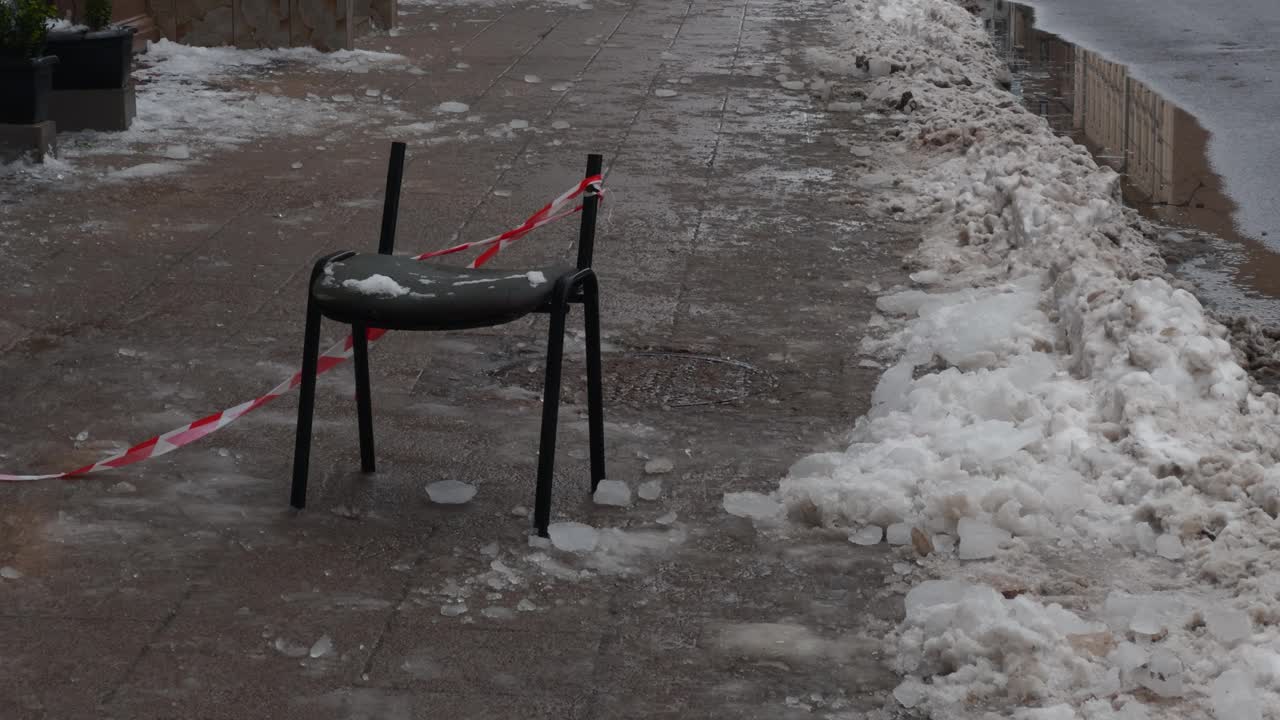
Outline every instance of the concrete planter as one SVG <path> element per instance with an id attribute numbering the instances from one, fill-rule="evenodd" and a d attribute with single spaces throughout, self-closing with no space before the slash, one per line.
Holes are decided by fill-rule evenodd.
<path id="1" fill-rule="evenodd" d="M 110 28 L 99 31 L 53 31 L 49 33 L 46 46 L 46 53 L 57 56 L 59 61 L 53 75 L 53 86 L 54 90 L 87 89 L 117 89 L 126 87 L 132 67 L 132 50 L 134 27 L 122 28 Z"/>
<path id="2" fill-rule="evenodd" d="M 52 88 L 53 70 L 59 59 L 53 55 L 34 58 L 0 57 L 0 98 L 4 99 L 0 104 L 0 123 L 30 125 L 47 121 L 49 113 L 49 99 Z"/>

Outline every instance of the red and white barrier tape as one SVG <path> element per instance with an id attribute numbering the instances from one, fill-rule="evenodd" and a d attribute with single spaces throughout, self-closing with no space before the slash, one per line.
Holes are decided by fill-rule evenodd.
<path id="1" fill-rule="evenodd" d="M 41 475 L 14 475 L 0 473 L 0 482 L 13 482 L 73 478 L 133 464 L 166 454 L 208 436 L 287 393 L 302 383 L 300 371 L 262 396 L 208 416 L 140 443 L 123 452 L 78 469 L 61 473 Z M 486 248 L 468 267 L 473 269 L 481 267 L 505 247 L 540 227 L 580 212 L 584 205 L 579 204 L 567 210 L 562 209 L 590 189 L 603 196 L 602 176 L 596 175 L 586 178 L 529 217 L 519 226 L 493 237 L 415 256 L 414 260 L 423 260 L 478 248 Z M 319 355 L 316 375 L 321 375 L 352 357 L 354 340 L 349 334 L 345 339 Z M 386 334 L 387 330 L 369 327 L 365 334 L 371 344 Z"/>

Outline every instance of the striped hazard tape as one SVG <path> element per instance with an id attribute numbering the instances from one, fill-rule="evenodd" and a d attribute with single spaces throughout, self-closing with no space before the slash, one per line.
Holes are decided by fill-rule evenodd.
<path id="1" fill-rule="evenodd" d="M 289 392 L 301 383 L 301 372 L 296 372 L 291 378 L 281 383 L 262 396 L 210 415 L 135 445 L 123 452 L 78 469 L 61 473 L 38 475 L 17 475 L 0 473 L 0 482 L 12 482 L 75 478 L 133 464 L 164 455 L 206 437 Z M 483 247 L 483 251 L 468 267 L 473 269 L 484 265 L 507 246 L 538 228 L 581 212 L 583 204 L 567 207 L 590 190 L 598 195 L 604 195 L 602 175 L 595 175 L 586 178 L 533 214 L 520 225 L 493 237 L 415 256 L 414 260 L 424 260 Z M 353 353 L 353 336 L 349 336 L 321 354 L 317 366 L 317 376 L 325 373 L 349 359 Z M 386 334 L 386 330 L 368 327 L 366 335 L 371 345 Z"/>

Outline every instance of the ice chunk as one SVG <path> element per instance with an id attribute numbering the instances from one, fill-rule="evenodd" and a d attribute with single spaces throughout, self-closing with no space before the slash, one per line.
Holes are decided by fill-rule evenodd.
<path id="1" fill-rule="evenodd" d="M 593 527 L 579 522 L 566 522 L 551 524 L 548 529 L 552 545 L 557 549 L 567 552 L 582 553 L 594 550 L 599 538 L 599 532 Z"/>
<path id="2" fill-rule="evenodd" d="M 1140 668 L 1137 673 L 1137 677 L 1140 684 L 1158 695 L 1162 697 L 1179 697 L 1183 691 L 1183 664 L 1177 656 L 1168 650 L 1160 649 L 1153 653 L 1145 669 Z"/>
<path id="3" fill-rule="evenodd" d="M 570 122 L 563 120 L 554 120 L 551 125 L 552 129 L 557 130 L 563 130 L 570 129 L 572 126 Z"/>
<path id="4" fill-rule="evenodd" d="M 1144 665 L 1148 660 L 1147 652 L 1133 642 L 1124 642 L 1119 644 L 1110 656 L 1122 672 L 1129 673 Z"/>
<path id="5" fill-rule="evenodd" d="M 441 615 L 448 617 L 456 617 L 466 613 L 468 609 L 465 603 L 444 604 L 440 610 Z"/>
<path id="6" fill-rule="evenodd" d="M 126 481 L 122 481 L 112 485 L 108 488 L 108 492 L 119 494 L 124 494 L 136 492 L 137 490 L 136 486 Z"/>
<path id="7" fill-rule="evenodd" d="M 1001 544 L 1011 539 L 1011 534 L 1007 531 L 970 518 L 962 518 L 959 522 L 958 530 L 960 538 L 958 557 L 963 560 L 982 559 L 994 557 Z"/>
<path id="8" fill-rule="evenodd" d="M 463 504 L 471 500 L 476 494 L 477 488 L 472 485 L 454 480 L 446 480 L 433 483 L 426 486 L 426 491 L 432 502 L 440 504 Z"/>
<path id="9" fill-rule="evenodd" d="M 495 557 L 499 554 L 500 548 L 499 544 L 495 541 L 488 544 L 480 548 L 480 554 L 490 557 Z"/>
<path id="10" fill-rule="evenodd" d="M 911 540 L 911 527 L 905 523 L 895 523 L 888 526 L 886 530 L 886 538 L 888 543 L 892 545 L 907 545 Z"/>
<path id="11" fill-rule="evenodd" d="M 305 645 L 291 643 L 282 637 L 277 637 L 271 646 L 277 651 L 287 657 L 296 658 L 306 657 L 309 653 L 309 648 Z"/>
<path id="12" fill-rule="evenodd" d="M 516 607 L 517 610 L 521 612 L 530 612 L 538 610 L 538 606 L 528 599 L 524 598 L 519 601 Z"/>
<path id="13" fill-rule="evenodd" d="M 508 122 L 508 127 L 513 130 L 519 130 L 528 129 L 530 125 L 529 121 L 521 119 L 516 119 Z"/>
<path id="14" fill-rule="evenodd" d="M 1039 431 L 1032 429 L 1020 429 L 1009 421 L 988 419 L 970 424 L 958 429 L 939 434 L 935 441 L 936 447 L 941 454 L 977 458 L 989 462 L 1010 456 L 1042 437 Z"/>
<path id="15" fill-rule="evenodd" d="M 660 88 L 654 91 L 654 96 L 661 98 L 668 98 L 676 96 L 678 93 L 676 90 L 664 88 Z"/>
<path id="16" fill-rule="evenodd" d="M 332 639 L 327 635 L 322 635 L 310 648 L 308 653 L 310 658 L 320 658 L 332 652 L 334 647 Z"/>
<path id="17" fill-rule="evenodd" d="M 895 365 L 882 374 L 872 395 L 871 402 L 873 406 L 889 409 L 895 408 L 909 392 L 913 383 L 914 366 L 911 362 L 904 360 Z"/>
<path id="18" fill-rule="evenodd" d="M 1166 533 L 1159 536 L 1155 542 L 1156 553 L 1161 557 L 1172 560 L 1181 560 L 1185 555 L 1185 550 L 1181 541 L 1176 535 Z"/>
<path id="19" fill-rule="evenodd" d="M 18 570 L 10 566 L 0 567 L 0 577 L 9 580 L 14 580 L 21 579 L 24 575 Z"/>
<path id="20" fill-rule="evenodd" d="M 880 526 L 872 525 L 860 529 L 855 533 L 849 537 L 850 543 L 865 546 L 880 544 L 885 531 Z"/>
<path id="21" fill-rule="evenodd" d="M 904 600 L 906 614 L 910 616 L 928 608 L 943 604 L 957 603 L 974 586 L 966 582 L 955 580 L 929 580 L 918 585 L 908 592 Z"/>
<path id="22" fill-rule="evenodd" d="M 1224 673 L 1213 682 L 1211 693 L 1211 703 L 1215 717 L 1219 720 L 1261 720 L 1263 716 L 1261 700 L 1252 680 L 1246 672 L 1240 669 L 1233 669 Z"/>
<path id="23" fill-rule="evenodd" d="M 803 80 L 788 80 L 780 82 L 780 84 L 785 90 L 796 91 L 804 90 L 806 85 Z"/>
<path id="24" fill-rule="evenodd" d="M 1252 633 L 1252 621 L 1247 613 L 1234 609 L 1220 609 L 1211 607 L 1204 611 L 1204 617 L 1208 631 L 1214 637 L 1225 644 L 1231 644 L 1249 637 Z"/>
<path id="25" fill-rule="evenodd" d="M 651 475 L 658 474 L 663 474 L 672 472 L 674 468 L 674 464 L 670 459 L 664 458 L 654 458 L 645 463 L 644 468 L 644 472 Z"/>
<path id="26" fill-rule="evenodd" d="M 510 510 L 510 514 L 515 517 L 523 518 L 529 516 L 529 511 L 527 507 L 523 506 L 515 506 Z"/>
<path id="27" fill-rule="evenodd" d="M 725 510 L 732 515 L 757 520 L 773 520 L 781 517 L 782 506 L 778 501 L 768 496 L 754 492 L 738 492 L 734 493 L 725 493 L 722 503 Z"/>
<path id="28" fill-rule="evenodd" d="M 482 608 L 481 615 L 486 618 L 497 620 L 509 620 L 515 618 L 515 611 L 507 607 L 493 606 Z"/>
<path id="29" fill-rule="evenodd" d="M 188 145 L 169 145 L 164 152 L 164 157 L 168 159 L 179 160 L 189 159 L 191 155 Z"/>
<path id="30" fill-rule="evenodd" d="M 593 501 L 598 505 L 625 507 L 630 505 L 632 501 L 632 491 L 624 481 L 602 480 L 593 495 Z"/>
<path id="31" fill-rule="evenodd" d="M 1053 706 L 1038 708 L 1026 708 L 1016 711 L 1013 717 L 1017 720 L 1077 720 L 1078 716 L 1076 712 L 1070 705 L 1064 704 L 1053 705 Z"/>
<path id="32" fill-rule="evenodd" d="M 1157 552 L 1157 543 L 1155 531 L 1148 522 L 1138 523 L 1134 528 L 1134 538 L 1139 548 L 1144 552 L 1153 554 Z"/>
<path id="33" fill-rule="evenodd" d="M 1159 634 L 1165 626 L 1164 620 L 1157 607 L 1145 603 L 1138 606 L 1129 624 L 1129 629 L 1138 635 L 1154 636 Z"/>
<path id="34" fill-rule="evenodd" d="M 1188 612 L 1187 606 L 1179 596 L 1173 593 L 1155 593 L 1140 595 L 1133 595 L 1119 591 L 1113 591 L 1106 598 L 1103 609 L 1103 616 L 1111 627 L 1122 630 L 1128 630 L 1145 635 L 1158 635 L 1166 628 L 1180 623 Z"/>
<path id="35" fill-rule="evenodd" d="M 926 696 L 925 690 L 921 681 L 915 678 L 908 678 L 893 690 L 893 696 L 903 707 L 912 708 L 919 704 Z"/>
<path id="36" fill-rule="evenodd" d="M 470 108 L 467 104 L 455 101 L 447 101 L 440 104 L 435 108 L 437 112 L 452 113 L 463 113 L 468 112 Z"/>
<path id="37" fill-rule="evenodd" d="M 524 77 L 524 82 L 531 84 L 541 83 L 542 81 L 540 77 L 536 75 L 532 74 L 526 74 Z"/>
<path id="38" fill-rule="evenodd" d="M 655 501 L 659 499 L 662 493 L 662 482 L 659 480 L 650 480 L 641 484 L 638 489 L 638 495 L 642 500 L 649 501 Z"/>
<path id="39" fill-rule="evenodd" d="M 289 166 L 293 169 L 302 169 L 304 164 L 300 161 L 295 161 Z"/>
<path id="40" fill-rule="evenodd" d="M 674 523 L 678 517 L 676 512 L 672 511 L 665 514 L 655 519 L 657 520 L 654 521 L 661 525 L 670 525 Z"/>

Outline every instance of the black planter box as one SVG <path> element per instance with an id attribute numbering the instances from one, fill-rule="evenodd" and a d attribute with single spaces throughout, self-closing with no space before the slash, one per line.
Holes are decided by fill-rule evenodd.
<path id="1" fill-rule="evenodd" d="M 33 124 L 48 120 L 49 100 L 52 83 L 53 70 L 58 61 L 53 55 L 35 58 L 22 58 L 0 57 L 0 100 L 0 123 L 15 124 Z"/>
<path id="2" fill-rule="evenodd" d="M 106 89 L 123 88 L 127 84 L 131 70 L 134 27 L 124 28 L 111 28 L 98 31 L 49 31 L 45 53 L 59 57 L 59 61 L 53 76 L 53 88 L 58 90 L 69 89 Z"/>

